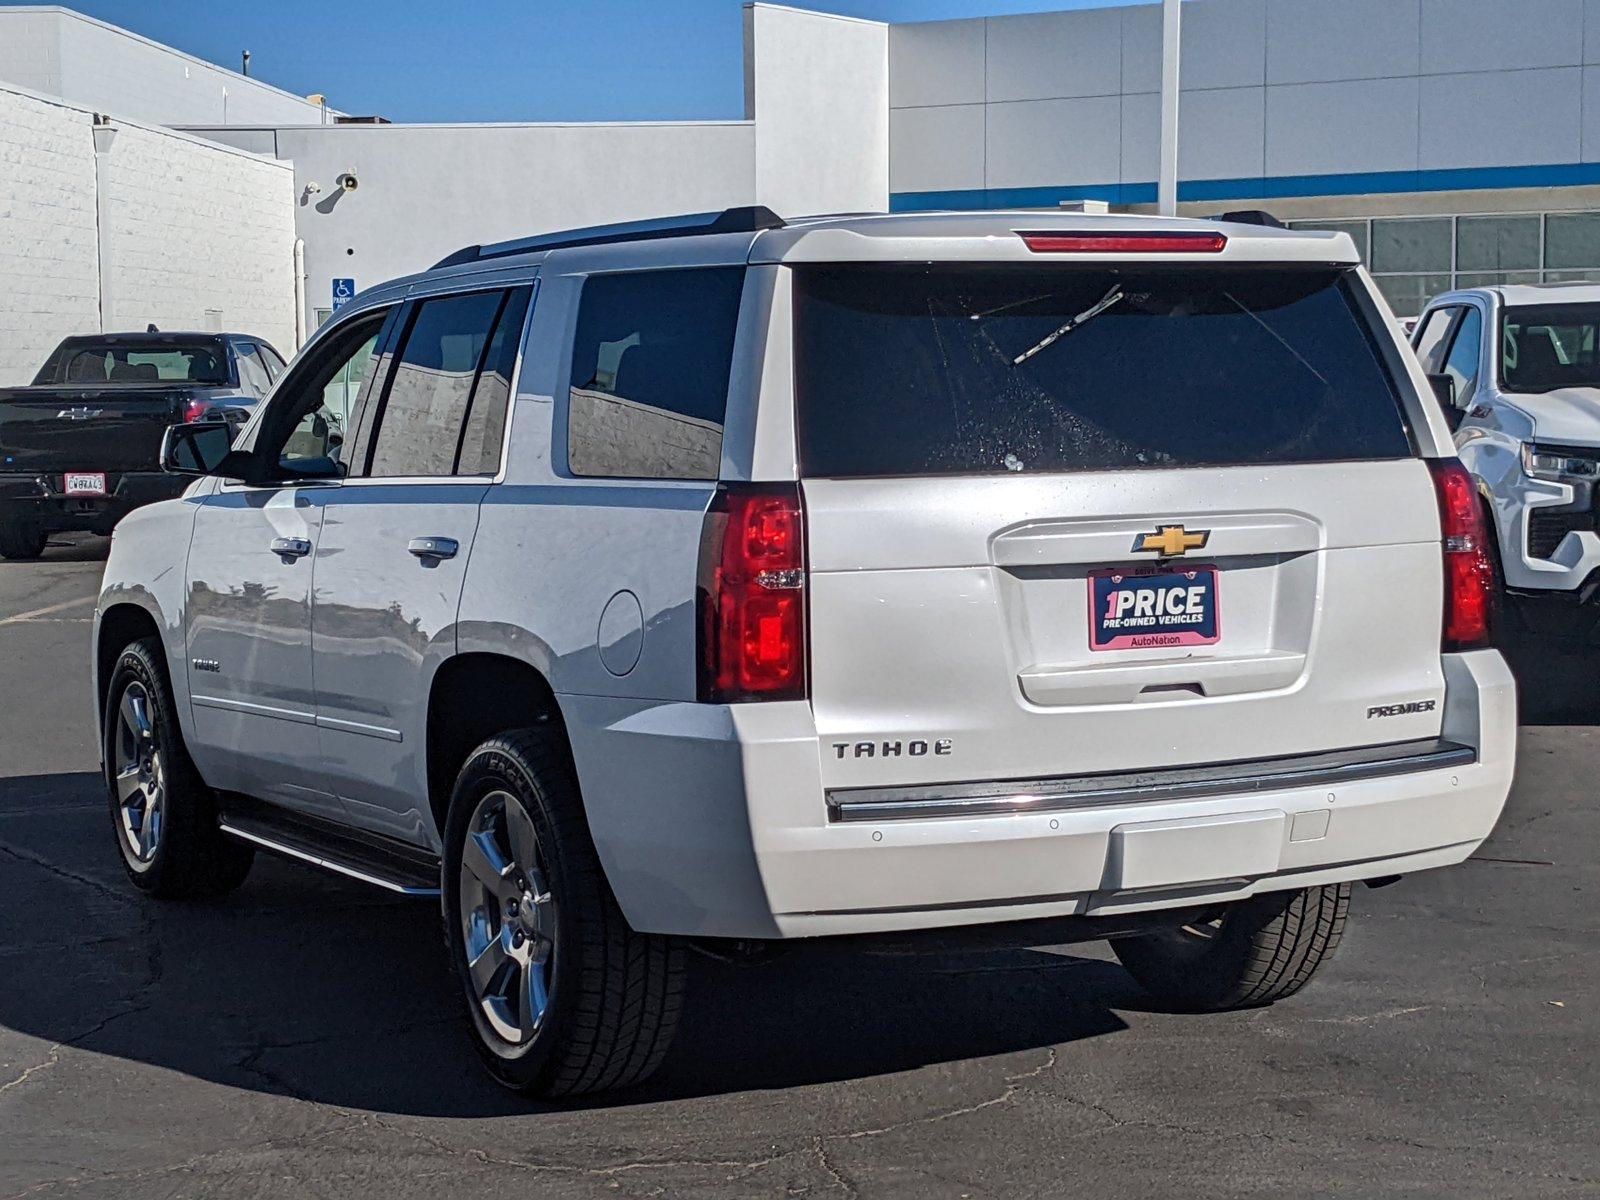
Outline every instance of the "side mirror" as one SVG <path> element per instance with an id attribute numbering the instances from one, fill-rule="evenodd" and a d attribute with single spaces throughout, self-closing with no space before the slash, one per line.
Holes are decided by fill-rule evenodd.
<path id="1" fill-rule="evenodd" d="M 1464 414 L 1457 403 L 1456 384 L 1455 379 L 1447 374 L 1429 374 L 1427 377 L 1449 428 L 1454 431 L 1460 427 Z"/>
<path id="2" fill-rule="evenodd" d="M 1456 385 L 1454 377 L 1447 374 L 1429 374 L 1427 378 L 1440 405 L 1447 411 L 1457 408 Z"/>
<path id="3" fill-rule="evenodd" d="M 224 473 L 224 469 L 235 472 L 241 477 L 246 473 L 243 469 L 250 461 L 248 455 L 233 452 L 232 443 L 237 427 L 225 419 L 172 425 L 167 428 L 163 437 L 160 454 L 160 466 L 165 472 L 183 475 L 204 476 Z"/>

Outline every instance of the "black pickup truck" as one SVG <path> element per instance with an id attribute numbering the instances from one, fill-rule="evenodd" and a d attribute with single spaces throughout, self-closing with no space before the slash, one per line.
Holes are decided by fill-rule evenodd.
<path id="1" fill-rule="evenodd" d="M 284 368 L 283 358 L 264 339 L 240 334 L 155 332 L 70 336 L 56 348 L 29 387 L 0 388 L 0 558 L 38 558 L 50 533 L 60 531 L 108 533 L 122 516 L 139 505 L 179 495 L 189 480 L 160 471 L 159 452 L 165 428 L 181 422 L 221 418 L 241 424 Z"/>

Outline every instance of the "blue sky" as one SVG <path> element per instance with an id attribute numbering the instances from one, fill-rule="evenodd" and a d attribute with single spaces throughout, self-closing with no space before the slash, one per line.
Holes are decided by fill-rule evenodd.
<path id="1" fill-rule="evenodd" d="M 61 0 L 68 6 L 236 70 L 241 49 L 252 50 L 252 74 L 295 93 L 325 92 L 335 108 L 358 114 L 379 113 L 398 121 L 709 119 L 742 117 L 742 21 L 738 0 L 277 0 Z M 799 6 L 893 22 L 1098 6 L 1127 0 L 820 0 Z"/>

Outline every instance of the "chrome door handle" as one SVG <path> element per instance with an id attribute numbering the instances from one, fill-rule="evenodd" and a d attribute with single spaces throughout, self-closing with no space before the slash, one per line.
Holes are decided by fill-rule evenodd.
<path id="1" fill-rule="evenodd" d="M 422 560 L 439 560 L 452 558 L 458 553 L 459 545 L 455 539 L 443 537 L 422 537 L 411 539 L 408 545 L 408 552 Z"/>
<path id="2" fill-rule="evenodd" d="M 312 545 L 308 539 L 291 537 L 279 537 L 272 540 L 270 548 L 273 553 L 286 558 L 299 558 L 311 553 Z"/>

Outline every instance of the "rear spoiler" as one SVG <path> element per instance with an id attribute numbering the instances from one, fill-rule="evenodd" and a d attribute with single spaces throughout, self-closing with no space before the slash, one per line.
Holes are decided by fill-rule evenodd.
<path id="1" fill-rule="evenodd" d="M 1285 224 L 1273 214 L 1264 210 L 1251 209 L 1249 210 L 1234 210 L 1206 217 L 1205 219 L 1224 223 L 1253 225 L 1277 228 L 1288 228 Z"/>

